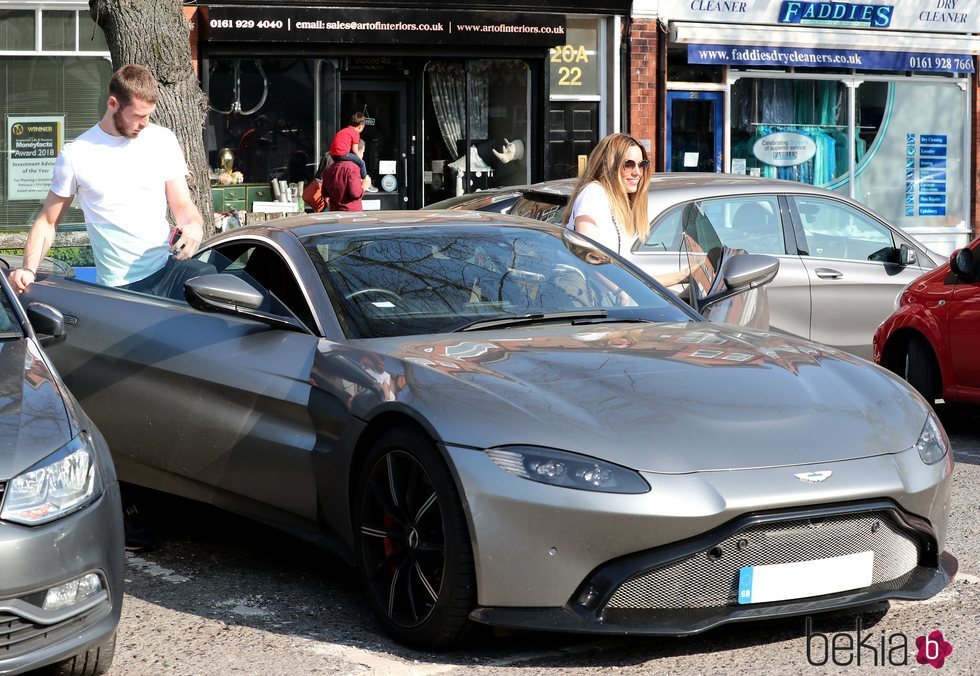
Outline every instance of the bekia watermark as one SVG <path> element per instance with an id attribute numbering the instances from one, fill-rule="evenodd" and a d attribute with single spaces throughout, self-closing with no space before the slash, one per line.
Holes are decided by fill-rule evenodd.
<path id="1" fill-rule="evenodd" d="M 806 639 L 806 659 L 811 666 L 823 666 L 829 663 L 838 666 L 862 665 L 885 666 L 901 666 L 910 664 L 910 656 L 917 663 L 940 669 L 953 651 L 953 647 L 938 629 L 916 637 L 913 642 L 914 652 L 910 652 L 910 644 L 908 636 L 902 632 L 870 631 L 865 630 L 860 616 L 856 618 L 854 632 L 821 633 L 813 630 L 812 618 L 807 615 L 805 619 Z"/>

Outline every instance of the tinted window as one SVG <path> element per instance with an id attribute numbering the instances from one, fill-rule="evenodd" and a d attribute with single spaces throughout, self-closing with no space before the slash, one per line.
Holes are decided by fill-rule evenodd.
<path id="1" fill-rule="evenodd" d="M 897 255 L 890 229 L 848 205 L 834 200 L 815 197 L 796 197 L 795 202 L 811 256 L 866 261 L 890 261 Z"/>
<path id="2" fill-rule="evenodd" d="M 0 287 L 0 337 L 6 337 L 10 334 L 14 334 L 18 337 L 22 336 L 22 333 L 13 310 L 10 302 L 4 290 Z M 6 274 L 1 272 L 0 274 Z"/>
<path id="3" fill-rule="evenodd" d="M 591 309 L 608 311 L 610 315 L 658 321 L 688 321 L 692 317 L 664 292 L 596 249 L 590 241 L 564 228 L 546 231 L 511 227 L 480 227 L 452 228 L 443 226 L 337 233 L 310 238 L 305 243 L 336 310 L 340 323 L 349 337 L 375 337 L 452 331 L 476 320 Z"/>

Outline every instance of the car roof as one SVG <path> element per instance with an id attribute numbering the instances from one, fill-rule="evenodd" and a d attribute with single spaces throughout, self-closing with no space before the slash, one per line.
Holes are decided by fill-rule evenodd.
<path id="1" fill-rule="evenodd" d="M 489 212 L 458 210 L 392 210 L 386 211 L 352 212 L 322 212 L 275 219 L 252 225 L 227 231 L 212 240 L 217 241 L 228 236 L 238 236 L 249 233 L 258 234 L 270 228 L 282 231 L 289 231 L 300 238 L 325 234 L 396 227 L 445 226 L 460 227 L 502 226 L 538 229 L 552 229 L 556 226 L 527 219 Z"/>
<path id="2" fill-rule="evenodd" d="M 826 195 L 832 192 L 826 189 L 799 182 L 746 175 L 702 172 L 664 172 L 652 174 L 650 181 L 650 192 L 671 191 L 677 200 L 677 193 L 691 192 L 693 197 L 700 197 L 738 193 L 781 192 L 820 194 Z M 529 186 L 526 193 L 541 193 L 567 196 L 574 192 L 579 179 L 560 179 L 540 183 Z M 844 197 L 838 193 L 833 193 L 836 197 Z"/>

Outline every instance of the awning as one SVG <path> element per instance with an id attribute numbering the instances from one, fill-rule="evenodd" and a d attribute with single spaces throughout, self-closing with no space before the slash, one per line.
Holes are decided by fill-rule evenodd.
<path id="1" fill-rule="evenodd" d="M 682 22 L 671 22 L 669 35 L 672 43 L 689 45 L 688 56 L 691 63 L 826 68 L 852 68 L 860 70 L 898 70 L 967 73 L 974 72 L 973 55 L 980 53 L 980 36 L 861 30 L 808 27 L 788 27 Z"/>

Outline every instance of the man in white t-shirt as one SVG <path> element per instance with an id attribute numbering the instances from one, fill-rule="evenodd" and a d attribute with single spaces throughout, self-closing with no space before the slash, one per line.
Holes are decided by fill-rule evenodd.
<path id="1" fill-rule="evenodd" d="M 188 259 L 198 250 L 203 236 L 203 218 L 190 197 L 186 176 L 189 171 L 174 133 L 149 122 L 160 94 L 152 73 L 142 66 L 126 65 L 115 72 L 110 81 L 106 112 L 98 123 L 63 148 L 56 161 L 51 187 L 41 212 L 32 227 L 25 249 L 23 266 L 9 274 L 15 290 L 22 293 L 36 278 L 38 266 L 53 242 L 57 225 L 76 196 L 83 211 L 95 259 L 99 284 L 181 299 L 185 279 L 214 271 L 212 266 Z M 168 206 L 181 232 L 172 236 L 167 217 Z"/>

